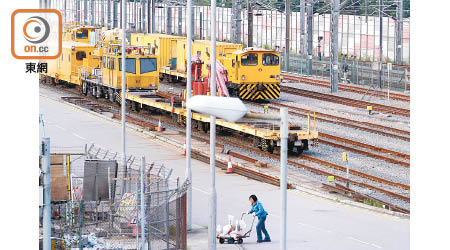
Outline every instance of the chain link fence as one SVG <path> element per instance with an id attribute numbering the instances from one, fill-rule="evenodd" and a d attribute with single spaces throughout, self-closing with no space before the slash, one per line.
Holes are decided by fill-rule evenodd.
<path id="1" fill-rule="evenodd" d="M 189 183 L 170 178 L 173 170 L 153 164 L 143 164 L 132 156 L 128 158 L 126 169 L 120 169 L 121 164 L 103 165 L 103 163 L 114 162 L 117 154 L 91 144 L 90 148 L 86 147 L 86 156 L 84 170 L 84 177 L 72 176 L 73 191 L 70 195 L 70 200 L 64 201 L 52 202 L 52 249 L 59 249 L 187 249 L 186 230 L 186 191 Z M 140 167 L 144 167 L 141 173 Z"/>
<path id="2" fill-rule="evenodd" d="M 361 62 L 352 58 L 347 60 L 339 60 L 339 82 L 353 83 L 359 85 L 374 85 L 379 86 L 378 73 L 379 75 L 378 62 Z M 298 73 L 304 75 L 312 75 L 329 79 L 331 64 L 328 58 L 321 60 L 312 59 L 312 69 L 311 74 L 308 73 L 307 64 L 307 56 L 302 56 L 298 54 L 289 54 L 289 67 L 287 70 L 284 59 L 286 54 L 281 54 L 282 61 L 281 66 L 281 70 L 291 73 Z M 388 65 L 384 63 L 382 66 L 382 75 L 381 80 L 383 88 L 400 91 L 410 91 L 410 80 L 409 82 L 410 73 L 407 68 L 395 65 L 392 65 L 392 69 L 388 72 Z"/>

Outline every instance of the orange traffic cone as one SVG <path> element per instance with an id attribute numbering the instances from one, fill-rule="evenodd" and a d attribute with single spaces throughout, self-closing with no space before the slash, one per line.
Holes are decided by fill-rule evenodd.
<path id="1" fill-rule="evenodd" d="M 183 155 L 186 155 L 186 140 L 184 141 L 183 150 Z"/>
<path id="2" fill-rule="evenodd" d="M 231 160 L 231 156 L 229 156 L 227 168 L 227 172 L 225 173 L 229 174 L 234 172 L 233 171 Z"/>
<path id="3" fill-rule="evenodd" d="M 163 130 L 162 125 L 160 120 L 159 119 L 158 126 L 158 132 L 162 132 Z"/>

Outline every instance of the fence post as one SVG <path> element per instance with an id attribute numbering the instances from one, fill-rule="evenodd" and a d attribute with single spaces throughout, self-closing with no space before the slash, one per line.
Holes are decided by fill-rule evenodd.
<path id="1" fill-rule="evenodd" d="M 164 218 L 166 226 L 166 242 L 167 248 L 168 250 L 170 246 L 169 242 L 170 240 L 170 236 L 169 217 L 169 195 L 168 180 L 171 173 L 171 171 L 169 171 L 168 175 L 165 177 L 164 181 L 165 197 L 164 195 L 166 205 L 165 208 Z"/>
<path id="2" fill-rule="evenodd" d="M 140 194 L 141 202 L 141 237 L 142 245 L 141 249 L 144 250 L 145 250 L 145 210 L 144 183 L 144 177 L 145 161 L 145 157 L 142 157 L 142 165 L 140 171 L 140 189 L 141 196 Z"/>
<path id="3" fill-rule="evenodd" d="M 176 193 L 177 191 L 176 200 L 176 249 L 180 249 L 181 235 L 181 215 L 180 211 L 181 207 L 180 204 L 180 200 L 181 196 L 180 195 L 179 178 L 177 178 L 177 186 Z"/>
<path id="4" fill-rule="evenodd" d="M 147 230 L 147 247 L 148 245 L 147 249 L 150 250 L 151 250 L 151 190 L 149 185 L 148 203 L 148 213 Z"/>
<path id="5" fill-rule="evenodd" d="M 51 189 L 50 166 L 50 138 L 43 138 L 42 142 L 41 147 L 42 152 L 41 153 L 43 157 L 42 160 L 43 184 L 44 185 L 43 190 L 43 250 L 51 250 Z"/>
<path id="6" fill-rule="evenodd" d="M 136 181 L 135 188 L 135 204 L 136 214 L 135 212 L 136 222 L 135 226 L 136 230 L 136 249 L 139 249 L 139 210 L 138 197 L 139 191 L 138 184 Z M 129 181 L 131 182 L 131 178 Z M 130 190 L 131 192 L 131 189 Z"/>

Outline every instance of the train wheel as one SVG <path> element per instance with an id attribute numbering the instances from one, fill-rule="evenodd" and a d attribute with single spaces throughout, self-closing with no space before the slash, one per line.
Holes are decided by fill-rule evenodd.
<path id="1" fill-rule="evenodd" d="M 301 146 L 294 146 L 292 149 L 292 154 L 296 156 L 299 156 L 303 151 L 303 147 Z"/>
<path id="2" fill-rule="evenodd" d="M 265 152 L 267 152 L 269 148 L 268 141 L 269 140 L 263 139 L 261 141 L 261 149 Z"/>
<path id="3" fill-rule="evenodd" d="M 83 81 L 82 84 L 82 94 L 86 96 L 88 91 L 87 90 L 86 82 Z"/>
<path id="4" fill-rule="evenodd" d="M 115 102 L 114 90 L 110 89 L 108 91 L 108 96 L 110 101 L 113 103 Z"/>
<path id="5" fill-rule="evenodd" d="M 198 121 L 196 120 L 191 119 L 191 125 L 192 129 L 198 129 Z"/>
<path id="6" fill-rule="evenodd" d="M 135 104 L 135 111 L 139 113 L 141 110 L 141 108 L 140 103 L 134 102 Z"/>
<path id="7" fill-rule="evenodd" d="M 203 121 L 202 126 L 202 130 L 206 133 L 208 133 L 209 129 L 209 123 L 204 123 Z"/>
<path id="8" fill-rule="evenodd" d="M 253 144 L 252 142 L 253 147 L 258 147 L 258 149 L 260 145 L 260 141 L 259 138 L 255 137 L 253 139 Z"/>

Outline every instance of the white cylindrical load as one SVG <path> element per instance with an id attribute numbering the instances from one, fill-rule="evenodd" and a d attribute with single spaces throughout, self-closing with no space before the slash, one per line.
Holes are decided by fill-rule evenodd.
<path id="1" fill-rule="evenodd" d="M 246 114 L 248 110 L 244 104 L 241 100 L 237 98 L 233 98 L 212 96 L 204 96 L 198 95 L 190 98 L 187 102 L 187 107 L 200 113 L 208 115 L 212 115 L 226 120 L 232 122 L 234 122 L 240 119 Z"/>

